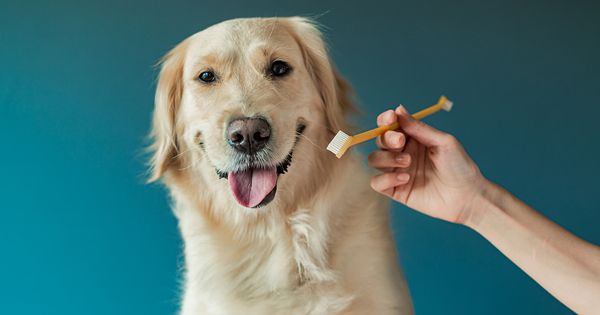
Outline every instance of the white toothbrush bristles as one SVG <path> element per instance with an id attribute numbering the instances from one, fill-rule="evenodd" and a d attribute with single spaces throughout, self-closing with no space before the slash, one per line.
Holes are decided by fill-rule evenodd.
<path id="1" fill-rule="evenodd" d="M 446 99 L 442 107 L 445 111 L 451 111 L 451 110 L 453 106 L 453 102 L 448 99 Z"/>
<path id="2" fill-rule="evenodd" d="M 351 136 L 347 134 L 342 131 L 338 131 L 336 135 L 327 146 L 327 150 L 335 154 L 338 158 L 341 157 L 348 147 L 348 143 L 350 142 L 351 138 Z"/>

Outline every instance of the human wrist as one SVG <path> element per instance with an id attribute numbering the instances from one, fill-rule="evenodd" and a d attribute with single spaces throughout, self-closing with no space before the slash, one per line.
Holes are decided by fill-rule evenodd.
<path id="1" fill-rule="evenodd" d="M 466 210 L 467 216 L 466 214 L 462 224 L 477 231 L 482 222 L 486 221 L 486 218 L 498 211 L 502 211 L 502 201 L 507 193 L 504 189 L 486 179 L 483 180 L 481 189 L 478 194 L 474 196 L 472 201 Z"/>

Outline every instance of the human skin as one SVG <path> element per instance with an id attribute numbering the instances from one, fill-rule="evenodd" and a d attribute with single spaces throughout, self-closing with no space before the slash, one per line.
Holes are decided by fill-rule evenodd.
<path id="1" fill-rule="evenodd" d="M 369 154 L 369 165 L 382 172 L 372 178 L 371 185 L 373 189 L 417 211 L 430 216 L 469 227 L 484 237 L 551 294 L 578 314 L 594 314 L 600 310 L 600 247 L 582 240 L 548 219 L 504 189 L 485 178 L 456 138 L 412 118 L 401 105 L 395 110 L 389 110 L 379 115 L 377 121 L 379 126 L 399 122 L 401 127 L 398 131 L 388 131 L 376 140 L 379 149 Z"/>

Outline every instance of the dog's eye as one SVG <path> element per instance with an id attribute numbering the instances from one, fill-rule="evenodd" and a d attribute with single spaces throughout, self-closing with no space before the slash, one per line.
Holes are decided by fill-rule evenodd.
<path id="1" fill-rule="evenodd" d="M 204 82 L 209 83 L 214 82 L 216 79 L 215 75 L 213 72 L 209 71 L 205 71 L 199 74 L 198 79 Z"/>
<path id="2" fill-rule="evenodd" d="M 271 64 L 270 73 L 273 76 L 284 76 L 289 73 L 291 69 L 289 65 L 285 62 L 280 60 L 276 60 L 278 61 L 275 61 Z"/>

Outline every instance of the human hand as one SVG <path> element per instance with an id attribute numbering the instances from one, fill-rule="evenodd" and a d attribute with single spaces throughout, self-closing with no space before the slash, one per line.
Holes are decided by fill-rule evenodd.
<path id="1" fill-rule="evenodd" d="M 379 126 L 391 124 L 398 121 L 401 128 L 397 131 L 388 131 L 376 140 L 380 150 L 369 154 L 369 164 L 383 172 L 373 177 L 371 183 L 373 189 L 424 214 L 451 222 L 463 224 L 478 232 L 549 292 L 577 314 L 595 314 L 600 307 L 600 267 L 600 248 L 570 233 L 497 185 L 484 178 L 478 168 L 455 138 L 411 117 L 402 106 L 394 111 L 390 110 L 379 115 L 377 122 Z"/>
<path id="2" fill-rule="evenodd" d="M 425 214 L 451 222 L 465 224 L 471 213 L 473 201 L 483 194 L 489 184 L 459 142 L 451 135 L 438 130 L 420 121 L 414 120 L 401 105 L 395 111 L 389 110 L 379 115 L 377 119 L 378 126 L 388 125 L 398 121 L 400 126 L 399 131 L 388 131 L 376 139 L 379 149 L 369 154 L 369 165 L 384 173 L 372 177 L 371 184 L 373 189 L 409 207 Z"/>

